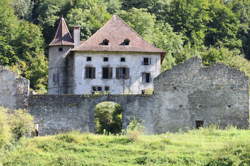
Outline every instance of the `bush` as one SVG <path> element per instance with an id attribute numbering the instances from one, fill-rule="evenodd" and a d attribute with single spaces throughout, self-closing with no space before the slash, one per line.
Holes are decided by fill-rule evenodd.
<path id="1" fill-rule="evenodd" d="M 129 124 L 127 128 L 126 133 L 130 140 L 131 141 L 135 142 L 136 141 L 137 141 L 140 135 L 143 134 L 144 130 L 144 128 L 138 120 L 134 119 L 135 120 L 132 120 Z"/>
<path id="2" fill-rule="evenodd" d="M 21 109 L 13 111 L 12 111 L 9 116 L 9 122 L 11 130 L 13 137 L 15 140 L 19 140 L 21 137 L 26 136 L 30 136 L 32 132 L 33 130 L 34 132 L 34 127 L 33 118 L 26 110 L 22 110 Z"/>
<path id="3" fill-rule="evenodd" d="M 5 108 L 1 107 L 0 108 L 0 150 L 6 143 L 10 142 L 11 138 L 11 134 L 10 127 L 8 123 L 8 121 L 7 110 Z"/>
<path id="4" fill-rule="evenodd" d="M 96 133 L 101 134 L 109 133 L 116 134 L 120 133 L 122 129 L 122 109 L 120 105 L 112 102 L 104 102 L 102 103 L 101 103 L 96 106 L 95 115 Z"/>
<path id="5" fill-rule="evenodd" d="M 34 128 L 33 119 L 33 118 L 27 111 L 23 110 L 9 110 L 5 108 L 1 107 L 0 108 L 0 148 L 1 148 L 6 144 L 12 141 L 13 140 L 17 141 L 18 140 L 22 137 L 25 136 L 30 136 L 30 135 Z"/>

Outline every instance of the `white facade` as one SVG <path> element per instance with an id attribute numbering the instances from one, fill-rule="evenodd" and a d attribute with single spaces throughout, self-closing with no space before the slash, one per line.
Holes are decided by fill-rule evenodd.
<path id="1" fill-rule="evenodd" d="M 143 90 L 149 89 L 153 89 L 153 79 L 160 74 L 161 66 L 161 58 L 160 54 L 153 53 L 151 54 L 129 53 L 122 53 L 102 52 L 96 53 L 90 52 L 92 53 L 82 52 L 75 52 L 74 61 L 74 68 L 73 73 L 74 77 L 74 81 L 73 94 L 93 94 L 93 87 L 101 87 L 103 92 L 105 91 L 105 87 L 109 87 L 108 93 L 113 94 L 141 94 Z M 116 79 L 116 67 L 125 67 L 129 68 L 129 79 Z M 88 66 L 95 67 L 95 78 L 91 79 L 85 78 L 85 67 L 90 67 Z M 102 74 L 103 67 L 112 67 L 112 79 L 103 79 Z M 143 81 L 142 77 L 142 73 L 150 73 L 150 82 Z M 151 63 L 148 65 L 143 65 L 144 58 L 149 58 Z M 104 57 L 108 57 L 108 61 L 103 61 Z M 87 61 L 87 57 L 91 57 L 91 61 Z M 125 58 L 125 62 L 121 62 L 121 58 Z"/>

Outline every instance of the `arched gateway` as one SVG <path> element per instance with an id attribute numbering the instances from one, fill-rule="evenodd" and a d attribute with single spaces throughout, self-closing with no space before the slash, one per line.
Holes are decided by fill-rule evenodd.
<path id="1" fill-rule="evenodd" d="M 30 96 L 28 108 L 39 126 L 39 134 L 44 135 L 49 134 L 53 134 L 67 131 L 78 130 L 82 132 L 94 132 L 94 113 L 96 105 L 104 101 L 110 101 L 120 104 L 124 110 L 123 115 L 123 128 L 126 128 L 130 120 L 135 118 L 141 121 L 147 134 L 162 133 L 170 131 L 171 132 L 182 130 L 186 130 L 198 127 L 214 124 L 222 128 L 231 125 L 240 128 L 248 128 L 249 110 L 248 79 L 245 74 L 235 69 L 230 68 L 222 64 L 217 64 L 207 67 L 203 67 L 200 59 L 196 58 L 192 58 L 187 61 L 174 67 L 172 70 L 165 71 L 154 80 L 154 94 L 150 96 L 144 95 L 113 95 L 95 96 L 91 95 L 87 96 L 75 95 L 40 95 Z"/>

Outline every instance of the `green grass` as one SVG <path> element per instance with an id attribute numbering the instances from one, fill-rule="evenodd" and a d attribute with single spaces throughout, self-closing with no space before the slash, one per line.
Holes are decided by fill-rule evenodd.
<path id="1" fill-rule="evenodd" d="M 88 134 L 82 134 L 75 132 L 53 136 L 41 137 L 26 139 L 22 139 L 16 146 L 10 146 L 8 151 L 2 152 L 0 165 L 7 166 L 137 166 L 142 165 L 151 166 L 155 165 L 160 166 L 182 166 L 186 165 L 193 166 L 199 165 L 214 166 L 250 166 L 250 130 L 238 130 L 233 128 L 226 130 L 221 130 L 211 127 L 205 129 L 195 130 L 184 133 L 168 133 L 161 135 L 146 136 L 142 135 L 117 136 L 111 135 L 111 136 Z"/>

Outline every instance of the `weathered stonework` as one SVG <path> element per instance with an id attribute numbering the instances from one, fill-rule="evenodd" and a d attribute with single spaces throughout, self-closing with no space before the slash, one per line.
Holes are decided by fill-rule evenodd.
<path id="1" fill-rule="evenodd" d="M 26 108 L 28 103 L 27 104 L 27 100 L 29 93 L 29 80 L 28 80 L 17 75 L 16 73 L 12 72 L 1 66 L 0 67 L 0 105 L 6 107 L 13 109 L 18 108 Z"/>
<path id="2" fill-rule="evenodd" d="M 217 64 L 207 67 L 202 66 L 201 60 L 197 58 L 192 58 L 184 63 L 176 66 L 171 70 L 166 71 L 159 75 L 154 81 L 155 88 L 154 95 L 149 96 L 133 95 L 117 95 L 95 96 L 65 95 L 45 95 L 31 96 L 29 99 L 29 109 L 32 115 L 34 115 L 38 124 L 40 124 L 40 135 L 52 134 L 64 131 L 78 130 L 84 132 L 94 132 L 94 109 L 97 104 L 104 101 L 112 101 L 121 105 L 124 110 L 123 115 L 123 127 L 126 128 L 130 120 L 135 118 L 141 121 L 145 128 L 147 134 L 170 132 L 175 132 L 181 130 L 187 130 L 195 128 L 197 120 L 204 122 L 204 126 L 215 124 L 223 128 L 230 125 L 242 128 L 247 128 L 249 123 L 249 112 L 248 79 L 245 74 L 235 69 L 226 66 L 222 64 Z"/>
<path id="3" fill-rule="evenodd" d="M 94 120 L 95 106 L 104 101 L 112 101 L 121 105 L 123 109 L 123 128 L 126 128 L 130 121 L 135 118 L 141 121 L 145 128 L 147 134 L 170 132 L 175 132 L 181 130 L 187 130 L 195 128 L 197 121 L 202 121 L 205 126 L 215 124 L 222 128 L 229 126 L 235 126 L 239 128 L 248 128 L 249 122 L 249 108 L 248 79 L 244 73 L 221 64 L 206 67 L 202 66 L 201 60 L 197 58 L 192 58 L 181 64 L 177 65 L 171 70 L 166 71 L 160 74 L 154 81 L 154 94 L 149 96 L 145 95 L 106 95 L 102 96 L 82 95 L 34 95 L 28 96 L 29 81 L 19 77 L 14 73 L 0 67 L 0 105 L 11 108 L 27 108 L 35 119 L 35 123 L 39 124 L 39 135 L 53 134 L 75 130 L 83 132 L 95 132 Z"/>

